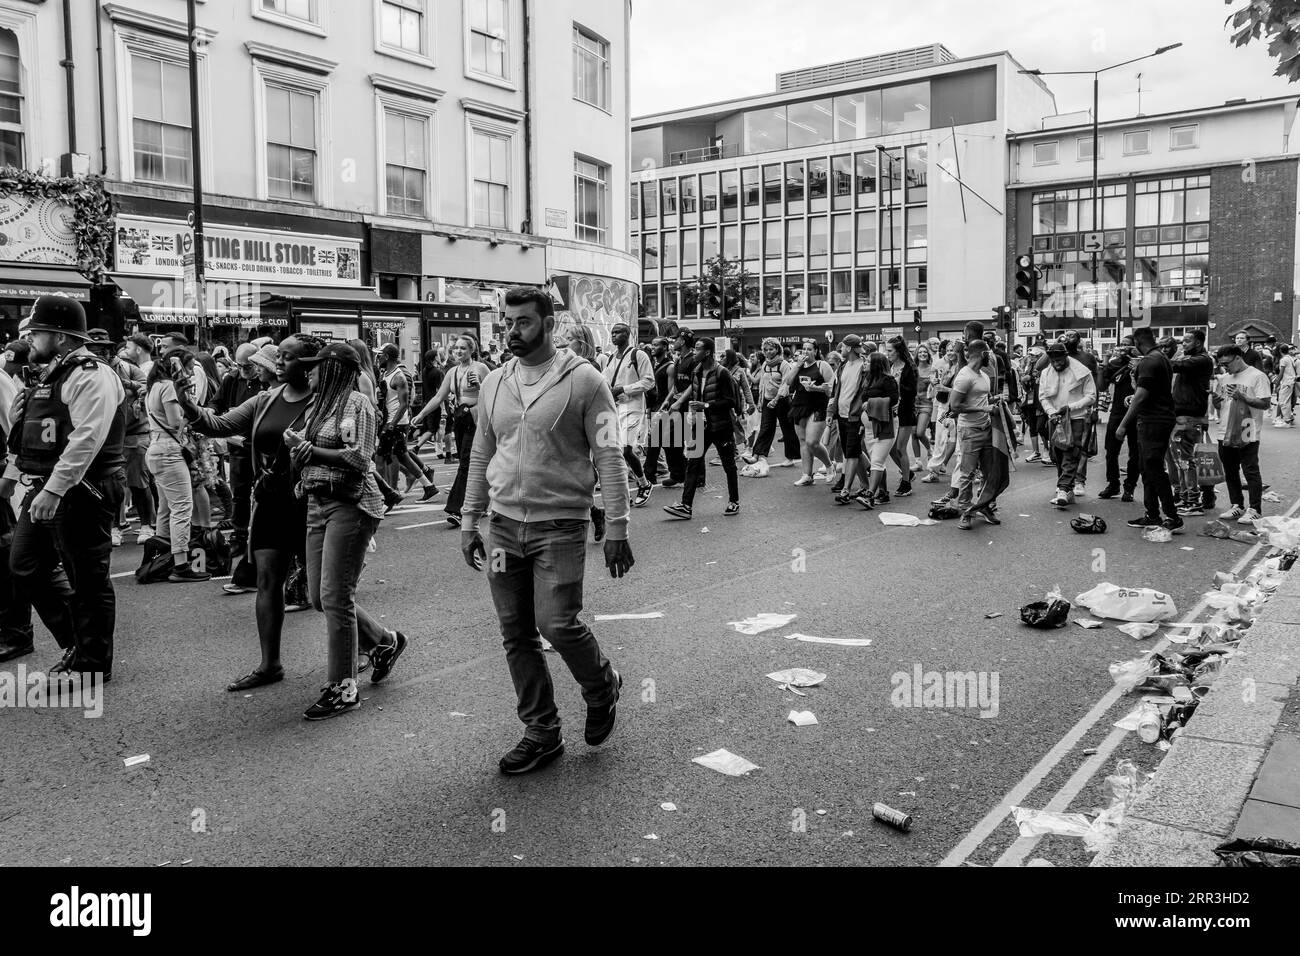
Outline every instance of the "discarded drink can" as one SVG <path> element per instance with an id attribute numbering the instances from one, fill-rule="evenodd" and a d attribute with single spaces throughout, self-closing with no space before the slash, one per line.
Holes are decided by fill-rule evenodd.
<path id="1" fill-rule="evenodd" d="M 913 820 L 911 815 L 878 802 L 873 805 L 872 812 L 874 818 L 905 832 L 910 832 Z"/>

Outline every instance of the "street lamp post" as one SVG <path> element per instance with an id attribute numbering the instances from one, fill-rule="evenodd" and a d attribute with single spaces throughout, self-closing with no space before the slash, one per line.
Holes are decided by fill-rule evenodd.
<path id="1" fill-rule="evenodd" d="M 196 0 L 187 0 L 187 21 L 192 174 L 194 259 L 196 302 L 196 336 L 198 348 L 206 351 L 211 348 L 206 302 L 205 263 L 205 227 L 203 209 L 203 191 L 198 80 L 198 47 L 201 41 L 196 25 Z"/>
<path id="2" fill-rule="evenodd" d="M 1020 70 L 1021 74 L 1038 76 L 1075 75 L 1091 75 L 1093 79 L 1092 138 L 1092 232 L 1099 231 L 1099 211 L 1101 203 L 1099 184 L 1099 79 L 1101 73 L 1164 54 L 1183 45 L 1179 42 L 1158 48 L 1152 53 L 1091 71 L 1060 71 Z M 1092 276 L 1095 302 L 1095 291 L 1098 284 L 1100 251 L 1095 249 L 1092 253 Z M 1120 338 L 1122 327 L 1122 318 L 1117 305 L 1116 324 L 1116 342 Z M 1092 326 L 1095 333 L 1095 310 Z"/>
<path id="3" fill-rule="evenodd" d="M 887 214 L 889 218 L 889 267 L 887 271 L 887 281 L 889 286 L 890 308 L 890 327 L 894 326 L 896 319 L 896 300 L 894 280 L 895 262 L 894 228 L 895 220 L 893 174 L 894 163 L 898 161 L 887 152 L 883 147 L 877 146 L 878 155 L 889 162 L 888 172 L 889 190 L 887 201 Z M 883 164 L 878 162 L 878 169 Z"/>

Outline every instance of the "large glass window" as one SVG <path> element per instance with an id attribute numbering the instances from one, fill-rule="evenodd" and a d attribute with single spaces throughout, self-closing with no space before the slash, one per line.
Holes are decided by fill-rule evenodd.
<path id="1" fill-rule="evenodd" d="M 1138 182 L 1135 187 L 1135 264 L 1133 283 L 1135 297 L 1144 305 L 1209 302 L 1209 175 Z"/>
<path id="2" fill-rule="evenodd" d="M 266 91 L 268 194 L 271 198 L 307 202 L 316 201 L 317 162 L 316 94 L 267 84 Z"/>
<path id="3" fill-rule="evenodd" d="M 903 255 L 903 214 L 901 210 L 881 210 L 881 222 L 880 251 L 882 264 L 895 263 L 902 261 Z"/>
<path id="4" fill-rule="evenodd" d="M 654 181 L 641 183 L 642 207 L 643 215 L 647 221 L 646 228 L 657 228 L 657 221 L 659 213 L 659 184 Z"/>
<path id="5" fill-rule="evenodd" d="M 699 258 L 698 229 L 684 229 L 681 234 L 680 246 L 681 250 L 682 272 L 683 278 L 693 277 L 699 274 L 700 262 Z"/>
<path id="6" fill-rule="evenodd" d="M 701 206 L 703 222 L 716 222 L 718 207 L 718 173 L 706 173 L 701 175 Z"/>
<path id="7" fill-rule="evenodd" d="M 773 216 L 782 214 L 783 189 L 782 167 L 778 165 L 763 166 L 764 192 L 764 215 Z"/>
<path id="8" fill-rule="evenodd" d="M 813 272 L 808 274 L 808 310 L 812 313 L 823 313 L 827 311 L 829 300 L 829 291 L 827 283 L 827 272 Z"/>
<path id="9" fill-rule="evenodd" d="M 687 176 L 681 178 L 679 182 L 680 190 L 680 207 L 683 218 L 683 224 L 693 224 L 698 210 L 697 187 L 697 181 L 695 176 Z"/>
<path id="10" fill-rule="evenodd" d="M 764 224 L 765 234 L 765 251 L 764 255 L 767 265 L 765 271 L 781 271 L 781 261 L 784 255 L 784 230 L 782 222 L 774 220 Z"/>
<path id="11" fill-rule="evenodd" d="M 928 240 L 927 207 L 916 207 L 907 209 L 906 216 L 906 238 L 907 250 L 906 257 L 908 262 L 923 262 L 927 261 Z"/>
<path id="12" fill-rule="evenodd" d="M 721 181 L 722 218 L 724 222 L 733 222 L 738 219 L 739 207 L 739 172 L 734 170 L 721 172 Z"/>
<path id="13" fill-rule="evenodd" d="M 759 209 L 761 197 L 760 180 L 760 171 L 756 166 L 741 171 L 741 183 L 742 201 L 744 212 L 744 218 L 757 218 L 759 214 Z"/>
<path id="14" fill-rule="evenodd" d="M 747 223 L 742 225 L 742 252 L 746 267 L 752 269 L 757 268 L 758 263 L 762 256 L 762 223 Z"/>
<path id="15" fill-rule="evenodd" d="M 881 90 L 873 90 L 848 94 L 835 97 L 834 105 L 835 119 L 835 139 L 839 142 L 881 136 Z"/>
<path id="16" fill-rule="evenodd" d="M 573 28 L 574 95 L 576 99 L 608 112 L 610 107 L 610 48 L 607 42 L 575 24 Z"/>
<path id="17" fill-rule="evenodd" d="M 858 206 L 871 206 L 876 204 L 878 156 L 875 150 L 856 153 L 855 191 L 858 194 Z"/>
<path id="18" fill-rule="evenodd" d="M 667 217 L 676 215 L 678 210 L 677 199 L 677 181 L 671 177 L 661 181 L 661 204 L 662 214 Z"/>
<path id="19" fill-rule="evenodd" d="M 906 269 L 906 303 L 909 308 L 923 307 L 927 304 L 928 296 L 928 271 L 926 266 L 910 267 Z"/>
<path id="20" fill-rule="evenodd" d="M 900 308 L 904 305 L 901 282 L 901 269 L 881 269 L 880 309 Z"/>
<path id="21" fill-rule="evenodd" d="M 923 82 L 882 89 L 882 131 L 885 135 L 903 132 L 928 129 L 930 125 L 930 83 Z"/>
<path id="22" fill-rule="evenodd" d="M 805 219 L 786 220 L 786 251 L 788 268 L 802 270 L 804 266 L 804 257 L 806 250 L 806 234 Z"/>
<path id="23" fill-rule="evenodd" d="M 855 272 L 855 311 L 876 311 L 876 269 L 860 269 Z"/>
<path id="24" fill-rule="evenodd" d="M 899 149 L 880 150 L 879 161 L 881 165 L 881 184 L 880 188 L 882 204 L 897 205 L 903 202 L 903 151 Z"/>
<path id="25" fill-rule="evenodd" d="M 783 315 L 783 280 L 781 275 L 769 275 L 764 277 L 763 284 L 763 315 Z"/>
<path id="26" fill-rule="evenodd" d="M 506 78 L 508 74 L 509 59 L 508 54 L 508 0 L 468 0 L 470 27 L 470 67 L 472 71 L 500 78 Z"/>
<path id="27" fill-rule="evenodd" d="M 384 115 L 386 135 L 385 152 L 386 174 L 386 201 L 388 214 L 403 216 L 423 216 L 426 210 L 427 152 L 427 121 L 425 117 L 386 110 Z M 602 197 L 606 195 L 602 185 Z"/>
<path id="28" fill-rule="evenodd" d="M 739 227 L 734 225 L 722 226 L 722 255 L 729 261 L 733 261 L 739 258 Z"/>
<path id="29" fill-rule="evenodd" d="M 918 203 L 927 201 L 928 183 L 928 146 L 923 144 L 906 147 L 906 203 Z"/>
<path id="30" fill-rule="evenodd" d="M 425 0 L 381 0 L 381 39 L 383 45 L 422 55 L 427 53 L 425 38 Z"/>
<path id="31" fill-rule="evenodd" d="M 659 237 L 657 233 L 646 233 L 643 237 L 643 270 L 648 274 L 653 273 L 656 278 L 660 267 L 660 250 Z"/>
<path id="32" fill-rule="evenodd" d="M 0 166 L 24 167 L 23 86 L 22 80 L 23 74 L 17 37 L 13 31 L 0 28 Z"/>
<path id="33" fill-rule="evenodd" d="M 747 316 L 755 316 L 760 314 L 760 279 L 756 276 L 751 276 L 745 279 L 743 286 L 743 314 Z"/>
<path id="34" fill-rule="evenodd" d="M 719 255 L 719 243 L 718 226 L 703 228 L 701 238 L 701 256 L 702 266 Z"/>
<path id="35" fill-rule="evenodd" d="M 677 319 L 680 315 L 679 288 L 674 282 L 662 286 L 661 299 L 661 311 L 665 319 Z"/>
<path id="36" fill-rule="evenodd" d="M 853 225 L 853 214 L 840 214 L 832 217 L 832 266 L 838 268 L 849 267 L 852 263 Z"/>
<path id="37" fill-rule="evenodd" d="M 857 265 L 874 265 L 876 261 L 877 233 L 877 212 L 857 212 Z"/>
<path id="38" fill-rule="evenodd" d="M 827 210 L 829 183 L 829 165 L 827 159 L 809 159 L 808 164 L 808 188 L 811 212 L 821 212 Z"/>
<path id="39" fill-rule="evenodd" d="M 833 209 L 838 210 L 851 209 L 853 200 L 853 160 L 851 155 L 846 154 L 833 157 L 831 161 L 831 186 Z"/>
<path id="40" fill-rule="evenodd" d="M 802 215 L 806 210 L 804 199 L 805 193 L 805 170 L 803 161 L 785 163 L 786 189 L 786 211 L 788 215 Z"/>
<path id="41" fill-rule="evenodd" d="M 852 272 L 846 271 L 831 273 L 831 307 L 833 311 L 851 311 L 853 303 Z"/>
<path id="42" fill-rule="evenodd" d="M 662 233 L 662 262 L 663 274 L 665 278 L 675 278 L 678 273 L 678 234 L 675 230 Z"/>
<path id="43" fill-rule="evenodd" d="M 787 314 L 802 314 L 806 312 L 807 303 L 806 298 L 805 276 L 801 273 L 796 274 L 790 274 L 786 276 L 786 298 L 785 302 Z"/>
<path id="44" fill-rule="evenodd" d="M 745 154 L 753 154 L 779 150 L 787 148 L 787 121 L 786 108 L 783 106 L 749 111 L 744 114 L 743 129 L 743 146 Z"/>
<path id="45" fill-rule="evenodd" d="M 184 65 L 131 53 L 134 174 L 137 181 L 185 185 L 191 181 L 191 127 L 188 70 Z M 307 94 L 298 94 L 307 100 L 298 116 L 301 144 L 299 198 L 309 201 L 314 198 L 315 164 L 314 98 Z M 292 184 L 294 167 L 291 158 L 277 154 L 270 167 L 288 183 Z M 17 89 L 19 74 L 16 39 L 12 57 L 4 56 L 3 63 L 12 78 L 4 83 L 4 89 Z M 20 99 L 10 92 L 2 100 L 9 105 L 2 118 L 18 124 Z M 289 90 L 276 90 L 274 106 L 288 114 Z M 287 185 L 283 198 L 294 198 L 292 185 Z M 293 130 L 285 130 L 282 136 L 292 138 Z M 268 89 L 268 108 L 272 100 L 272 91 Z"/>
<path id="46" fill-rule="evenodd" d="M 808 251 L 810 268 L 825 268 L 827 264 L 827 258 L 829 254 L 829 238 L 827 216 L 815 216 L 808 219 Z"/>
<path id="47" fill-rule="evenodd" d="M 788 148 L 796 148 L 817 145 L 831 142 L 833 138 L 831 100 L 826 99 L 807 102 L 789 104 L 787 110 L 787 126 Z"/>

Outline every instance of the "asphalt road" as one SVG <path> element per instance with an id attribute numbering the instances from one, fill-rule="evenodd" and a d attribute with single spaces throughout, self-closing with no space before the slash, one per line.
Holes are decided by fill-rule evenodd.
<path id="1" fill-rule="evenodd" d="M 412 646 L 386 685 L 364 688 L 361 710 L 315 725 L 300 718 L 325 681 L 324 624 L 315 613 L 292 615 L 285 628 L 285 683 L 247 695 L 224 693 L 224 684 L 257 662 L 251 596 L 223 597 L 217 584 L 140 586 L 120 578 L 116 664 L 100 720 L 73 711 L 16 709 L 0 715 L 0 865 L 314 864 L 930 865 L 946 855 L 1112 686 L 1106 665 L 1136 655 L 1140 645 L 1114 628 L 1044 632 L 1022 627 L 1017 609 L 1058 585 L 1068 599 L 1102 581 L 1165 590 L 1183 613 L 1249 546 L 1195 536 L 1200 520 L 1170 544 L 1148 543 L 1122 523 L 1142 508 L 1084 497 L 1079 508 L 1105 515 L 1112 528 L 1103 538 L 1074 535 L 1065 514 L 1048 506 L 1055 472 L 1023 463 L 1001 505 L 1003 526 L 890 528 L 857 507 L 834 508 L 825 485 L 794 489 L 791 469 L 742 483 L 743 515 L 723 518 L 722 471 L 714 467 L 692 523 L 666 521 L 660 507 L 676 499 L 661 488 L 633 520 L 634 572 L 621 582 L 606 577 L 597 545 L 590 548 L 585 614 L 662 611 L 663 619 L 595 623 L 596 634 L 626 682 L 615 735 L 597 750 L 582 742 L 582 698 L 559 658 L 550 654 L 569 751 L 548 769 L 519 779 L 499 776 L 495 761 L 521 734 L 486 582 L 462 564 L 456 532 L 437 522 L 442 512 L 407 508 L 385 521 L 359 590 L 362 604 L 411 636 Z M 981 719 L 978 708 L 896 706 L 894 674 L 910 674 L 921 670 L 998 674 L 997 715 Z M 1300 437 L 1269 428 L 1264 435 L 1264 477 L 1285 500 L 1267 511 L 1281 513 L 1300 493 L 1292 463 Z M 720 747 L 745 757 L 762 768 L 743 778 L 727 777 L 690 761 Z M 829 675 L 803 699 L 780 689 L 767 672 L 805 666 Z M 797 614 L 790 626 L 747 637 L 726 624 L 760 612 Z M 1076 748 L 1023 804 L 1040 807 L 1084 759 Z M 871 820 L 876 800 L 914 814 L 913 832 L 903 834 Z M 987 866 L 1017 837 L 1007 821 L 968 860 Z M 38 627 L 37 654 L 2 666 L 48 667 L 57 657 L 51 638 Z M 870 647 L 819 646 L 785 638 L 795 632 L 829 638 L 869 638 Z M 1087 861 L 1071 842 L 1055 838 L 1043 850 L 1063 863 Z M 933 484 L 892 509 L 924 517 Z M 130 545 L 115 553 L 114 572 L 133 570 L 140 550 Z M 797 729 L 785 719 L 791 709 L 814 711 L 819 725 Z M 1101 722 L 1079 748 L 1105 736 L 1118 713 Z M 1081 797 L 1104 806 L 1100 777 Z M 1133 753 L 1150 768 L 1160 755 L 1148 748 Z M 126 769 L 123 759 L 143 754 L 149 762 Z M 1101 488 L 1098 460 L 1089 491 Z"/>

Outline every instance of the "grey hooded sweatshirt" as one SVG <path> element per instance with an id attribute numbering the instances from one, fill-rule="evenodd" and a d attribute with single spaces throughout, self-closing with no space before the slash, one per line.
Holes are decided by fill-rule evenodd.
<path id="1" fill-rule="evenodd" d="M 471 455 L 462 514 L 466 529 L 473 529 L 489 505 L 494 513 L 523 522 L 575 519 L 588 520 L 593 500 L 593 460 L 600 480 L 607 514 L 609 539 L 626 540 L 628 533 L 629 502 L 627 470 L 622 451 L 615 400 L 599 369 L 569 350 L 560 350 L 539 394 L 525 407 L 517 377 L 519 362 L 515 358 L 489 374 L 481 387 L 477 431 Z"/>

